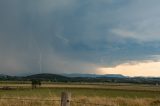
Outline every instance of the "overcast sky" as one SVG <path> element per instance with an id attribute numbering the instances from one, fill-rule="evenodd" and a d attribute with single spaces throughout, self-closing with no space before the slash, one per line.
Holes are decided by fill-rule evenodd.
<path id="1" fill-rule="evenodd" d="M 157 64 L 156 66 L 160 65 L 159 61 L 160 59 L 160 8 L 160 0 L 0 0 L 0 73 L 14 75 L 22 75 L 34 73 L 95 73 L 99 74 L 114 73 L 130 75 L 141 71 L 141 73 L 135 75 L 145 75 L 145 71 L 150 72 L 148 68 L 149 64 Z M 150 68 L 156 71 L 153 76 L 158 74 L 160 77 L 160 67 L 151 66 Z M 121 67 L 125 68 L 125 72 L 121 72 L 116 70 L 117 67 Z M 139 64 L 143 66 L 143 69 L 135 69 L 134 67 Z M 124 64 L 130 65 L 128 69 Z M 110 68 L 115 69 L 107 71 Z M 159 68 L 159 74 L 156 72 Z"/>

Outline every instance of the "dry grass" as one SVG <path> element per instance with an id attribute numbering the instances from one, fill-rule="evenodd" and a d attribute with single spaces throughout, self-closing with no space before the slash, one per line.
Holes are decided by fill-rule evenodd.
<path id="1" fill-rule="evenodd" d="M 98 97 L 90 98 L 86 97 L 82 97 L 80 98 L 76 98 L 75 101 L 79 101 L 83 103 L 87 103 L 98 104 L 112 106 L 160 106 L 160 99 L 156 98 L 158 99 L 144 98 L 134 98 L 136 99 L 130 98 L 125 98 L 121 97 L 113 98 L 108 98 Z M 83 104 L 79 105 L 82 106 L 82 105 Z M 90 106 L 90 104 L 87 105 Z"/>
<path id="2" fill-rule="evenodd" d="M 23 98 L 21 97 L 13 97 L 15 98 L 11 97 L 13 98 L 5 97 L 1 97 L 0 102 L 0 106 L 60 106 L 60 98 L 47 98 L 43 99 L 45 98 L 33 97 L 34 98 L 28 97 Z"/>
<path id="3" fill-rule="evenodd" d="M 99 106 L 103 105 L 110 106 L 160 106 L 160 99 L 156 98 L 158 99 L 146 98 L 126 98 L 120 97 L 114 98 L 98 97 L 89 98 L 84 96 L 76 98 L 72 98 L 71 106 Z M 60 101 L 48 101 L 48 99 L 50 100 L 52 99 L 56 99 L 54 98 L 47 98 L 47 101 L 39 100 L 43 98 L 18 98 L 16 99 L 0 99 L 0 106 L 60 106 Z M 34 99 L 32 100 L 22 100 L 24 99 Z"/>

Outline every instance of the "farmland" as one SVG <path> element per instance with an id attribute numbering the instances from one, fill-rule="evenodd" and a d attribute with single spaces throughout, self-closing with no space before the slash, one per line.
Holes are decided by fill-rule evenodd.
<path id="1" fill-rule="evenodd" d="M 8 87 L 12 89 L 8 90 L 0 90 L 0 97 L 2 98 L 20 98 L 45 99 L 60 99 L 61 92 L 65 91 L 70 92 L 71 92 L 72 96 L 72 100 L 87 102 L 105 104 L 111 104 L 115 106 L 124 106 L 124 104 L 129 105 L 129 104 L 133 104 L 133 106 L 136 104 L 140 106 L 142 106 L 142 104 L 145 104 L 145 106 L 156 105 L 156 106 L 160 105 L 160 87 L 158 86 L 152 85 L 138 84 L 134 84 L 120 83 L 122 84 L 116 83 L 49 83 L 43 82 L 41 87 L 40 87 L 36 89 L 31 89 L 31 85 L 30 82 L 21 83 L 11 82 L 1 82 L 0 87 L 8 86 Z M 8 103 L 7 100 L 0 100 L 4 102 L 0 102 L 2 103 Z M 33 106 L 36 104 L 40 105 L 39 102 L 33 101 L 35 102 Z M 11 100 L 10 104 L 11 103 L 16 101 L 15 100 Z M 27 104 L 23 106 L 29 106 Z M 46 106 L 50 106 L 49 104 L 47 105 L 46 103 Z M 45 104 L 44 102 L 40 104 Z M 30 101 L 26 102 L 29 103 L 29 102 Z"/>

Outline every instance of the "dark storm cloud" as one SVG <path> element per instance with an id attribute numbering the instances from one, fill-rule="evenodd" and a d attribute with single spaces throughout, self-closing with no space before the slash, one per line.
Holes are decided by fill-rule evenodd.
<path id="1" fill-rule="evenodd" d="M 159 21 L 159 6 L 160 2 L 158 0 L 148 1 L 150 0 L 142 1 L 136 0 L 132 1 L 124 0 L 86 0 L 84 1 L 74 0 L 15 0 L 1 0 L 0 3 L 0 63 L 1 73 L 20 74 L 38 73 L 42 66 L 42 72 L 64 73 L 71 72 L 75 72 L 94 73 L 95 68 L 102 66 L 106 66 L 108 67 L 115 66 L 122 63 L 135 61 L 158 60 L 152 57 L 159 55 L 160 39 L 159 35 L 160 33 L 158 27 L 160 26 Z"/>

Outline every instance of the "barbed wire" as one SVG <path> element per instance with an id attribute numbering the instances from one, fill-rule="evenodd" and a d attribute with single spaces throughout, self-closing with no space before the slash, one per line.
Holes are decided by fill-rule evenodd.
<path id="1" fill-rule="evenodd" d="M 0 97 L 0 99 L 4 99 L 8 100 L 6 99 L 15 100 L 21 100 L 34 101 L 62 101 L 59 99 L 35 99 L 23 98 L 10 98 L 2 97 L 4 98 Z"/>
<path id="2" fill-rule="evenodd" d="M 83 104 L 94 106 L 112 106 L 114 105 L 110 105 L 100 104 L 95 103 L 85 102 L 75 101 L 71 101 L 72 103 Z"/>
<path id="3" fill-rule="evenodd" d="M 53 102 L 51 101 L 57 102 L 61 102 L 61 99 L 35 99 L 31 98 L 33 99 L 27 98 L 12 98 L 4 97 L 0 97 L 0 100 L 4 99 L 9 100 L 16 100 L 29 101 L 40 101 L 38 102 L 43 101 L 48 101 Z M 71 100 L 73 101 L 70 101 L 71 103 L 84 104 L 82 105 L 86 104 L 84 105 L 97 106 L 112 106 L 114 105 L 110 105 L 100 104 L 87 102 L 75 101 Z"/>

